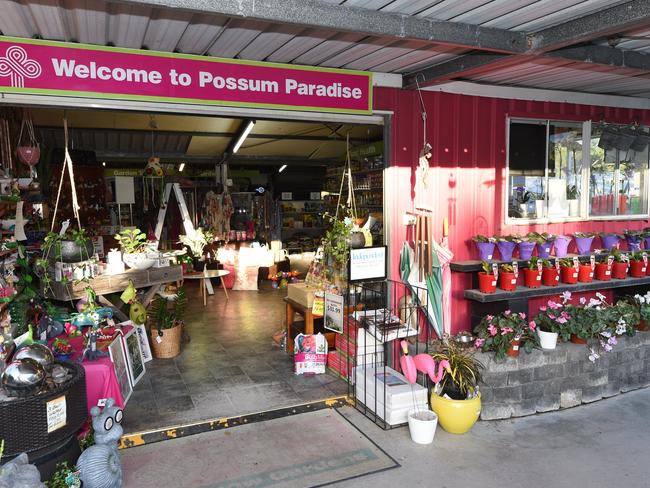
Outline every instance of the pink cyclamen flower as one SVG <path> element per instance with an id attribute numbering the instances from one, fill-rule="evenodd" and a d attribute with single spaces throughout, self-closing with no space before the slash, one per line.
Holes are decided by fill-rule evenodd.
<path id="1" fill-rule="evenodd" d="M 561 307 L 561 305 L 551 300 L 549 300 L 548 303 L 548 307 L 555 310 Z"/>
<path id="2" fill-rule="evenodd" d="M 608 340 L 608 344 L 610 344 L 612 346 L 617 344 L 617 340 L 616 336 L 611 336 Z"/>
<path id="3" fill-rule="evenodd" d="M 491 336 L 495 336 L 497 334 L 497 330 L 495 326 L 494 325 L 490 325 L 487 330 Z"/>
<path id="4" fill-rule="evenodd" d="M 504 313 L 505 316 L 507 316 L 511 315 L 511 311 L 510 310 L 506 310 Z"/>
<path id="5" fill-rule="evenodd" d="M 518 314 L 522 320 L 525 320 L 526 316 L 525 313 L 521 312 Z"/>
<path id="6" fill-rule="evenodd" d="M 511 333 L 515 330 L 509 327 L 504 327 L 501 332 L 501 335 L 508 335 L 506 334 Z"/>
<path id="7" fill-rule="evenodd" d="M 564 303 L 565 303 L 571 300 L 572 296 L 572 295 L 570 291 L 566 291 L 561 294 L 561 297 Z"/>
<path id="8" fill-rule="evenodd" d="M 531 321 L 530 320 L 529 325 L 530 330 L 534 330 L 536 329 L 536 325 L 535 321 Z"/>
<path id="9" fill-rule="evenodd" d="M 482 347 L 485 341 L 485 340 L 481 338 L 477 338 L 474 344 L 476 348 L 478 348 Z"/>
<path id="10" fill-rule="evenodd" d="M 579 301 L 581 305 L 585 305 L 587 301 L 585 297 L 581 297 Z"/>
<path id="11" fill-rule="evenodd" d="M 495 318 L 491 315 L 487 315 L 486 318 L 487 321 L 492 321 L 493 318 Z"/>
<path id="12" fill-rule="evenodd" d="M 556 322 L 561 324 L 565 324 L 567 321 L 567 319 L 561 316 L 557 318 L 556 317 Z"/>
<path id="13" fill-rule="evenodd" d="M 539 309 L 539 311 L 544 312 L 548 309 L 547 308 L 546 306 L 541 306 Z"/>
<path id="14" fill-rule="evenodd" d="M 568 320 L 570 319 L 570 315 L 565 311 L 564 311 L 560 314 L 560 318 L 561 317 L 565 319 Z"/>

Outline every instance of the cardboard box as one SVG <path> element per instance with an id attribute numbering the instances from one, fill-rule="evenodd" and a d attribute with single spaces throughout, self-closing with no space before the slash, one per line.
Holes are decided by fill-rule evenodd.
<path id="1" fill-rule="evenodd" d="M 312 307 L 314 296 L 314 292 L 318 291 L 315 288 L 307 286 L 305 283 L 292 283 L 287 286 L 288 295 L 287 293 L 288 298 L 300 304 L 305 307 L 310 308 Z"/>

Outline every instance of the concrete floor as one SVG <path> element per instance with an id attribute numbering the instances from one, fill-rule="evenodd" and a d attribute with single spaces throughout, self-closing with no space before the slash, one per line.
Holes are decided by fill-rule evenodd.
<path id="1" fill-rule="evenodd" d="M 462 488 L 565 488 L 650 487 L 650 470 L 648 466 L 650 447 L 650 388 L 631 392 L 590 404 L 562 411 L 503 421 L 485 421 L 477 423 L 470 433 L 461 436 L 449 434 L 438 428 L 432 445 L 422 446 L 411 443 L 407 427 L 391 431 L 382 431 L 356 411 L 344 408 L 345 415 L 366 434 L 401 464 L 401 468 L 334 485 L 341 488 L 367 486 L 378 488 L 411 487 Z"/>
<path id="2" fill-rule="evenodd" d="M 172 359 L 154 359 L 146 364 L 146 374 L 137 385 L 125 408 L 123 426 L 126 433 L 178 425 L 206 419 L 234 416 L 291 406 L 347 394 L 347 383 L 331 375 L 294 375 L 293 359 L 272 342 L 272 335 L 283 326 L 285 315 L 284 297 L 287 290 L 272 290 L 269 283 L 265 283 L 260 291 L 229 291 L 230 299 L 226 300 L 222 290 L 215 288 L 215 294 L 208 297 L 207 307 L 203 306 L 196 281 L 186 284 L 189 299 L 186 321 L 186 329 L 192 340 L 183 345 L 180 355 Z"/>

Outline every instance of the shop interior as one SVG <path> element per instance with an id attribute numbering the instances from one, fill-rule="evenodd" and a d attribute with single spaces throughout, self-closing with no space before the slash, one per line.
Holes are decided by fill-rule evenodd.
<path id="1" fill-rule="evenodd" d="M 123 427 L 127 433 L 282 408 L 347 394 L 347 385 L 333 369 L 322 375 L 297 375 L 286 344 L 305 326 L 297 314 L 290 338 L 286 338 L 286 306 L 287 284 L 305 279 L 328 229 L 327 214 L 336 214 L 337 204 L 346 203 L 350 186 L 354 194 L 357 224 L 370 230 L 373 245 L 383 245 L 383 126 L 342 123 L 255 119 L 50 108 L 12 108 L 4 111 L 11 135 L 39 145 L 41 158 L 33 167 L 14 161 L 12 175 L 27 178 L 20 182 L 20 198 L 25 201 L 22 217 L 3 204 L 8 239 L 14 232 L 11 221 L 23 223 L 29 257 L 37 260 L 48 230 L 58 231 L 66 218 L 76 227 L 69 173 L 62 174 L 67 149 L 72 165 L 81 228 L 92 238 L 98 263 L 90 282 L 122 270 L 108 259 L 125 243 L 113 237 L 126 229 L 138 228 L 151 242 L 157 241 L 160 257 L 148 273 L 182 265 L 181 275 L 150 289 L 147 283 L 134 283 L 136 301 L 147 303 L 146 336 L 152 358 L 143 357 L 143 371 L 121 390 L 125 406 Z M 175 313 L 174 302 L 182 288 L 187 302 L 178 319 L 183 323 L 179 352 L 172 357 L 156 358 L 155 330 L 160 303 Z M 179 242 L 188 232 L 188 226 L 209 231 L 203 264 L 192 258 L 192 244 Z M 53 287 L 83 289 L 76 275 L 66 282 L 65 268 L 48 279 Z M 133 320 L 121 292 L 110 291 L 107 301 Z M 49 300 L 56 307 L 69 310 L 77 300 Z M 343 183 L 343 168 L 349 158 L 353 184 Z M 197 278 L 194 270 L 221 271 L 208 280 Z M 105 351 L 109 342 L 98 341 L 98 349 Z M 112 318 L 119 323 L 120 314 L 116 310 Z M 316 331 L 326 332 L 316 320 Z M 330 352 L 336 347 L 329 336 Z"/>

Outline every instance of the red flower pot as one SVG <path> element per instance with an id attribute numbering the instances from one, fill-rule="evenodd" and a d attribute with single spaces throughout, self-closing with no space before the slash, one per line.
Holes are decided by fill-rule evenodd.
<path id="1" fill-rule="evenodd" d="M 645 320 L 641 320 L 639 324 L 636 326 L 636 330 L 641 331 L 646 331 L 650 330 L 650 326 Z"/>
<path id="2" fill-rule="evenodd" d="M 571 334 L 571 336 L 570 340 L 572 343 L 579 344 L 587 344 L 587 340 L 585 339 L 580 338 L 576 335 L 575 334 Z"/>
<path id="3" fill-rule="evenodd" d="M 524 279 L 524 283 L 526 287 L 532 288 L 536 288 L 540 287 L 541 283 L 541 273 L 537 269 L 533 270 L 526 268 L 523 269 Z"/>
<path id="4" fill-rule="evenodd" d="M 542 283 L 546 286 L 557 286 L 559 280 L 559 276 L 556 268 L 554 266 L 550 268 L 543 268 L 542 273 Z"/>
<path id="5" fill-rule="evenodd" d="M 562 282 L 568 284 L 576 284 L 578 279 L 578 271 L 573 266 L 569 267 L 565 266 L 561 266 L 560 269 Z"/>
<path id="6" fill-rule="evenodd" d="M 609 281 L 611 278 L 611 270 L 606 263 L 596 263 L 595 268 L 595 279 L 603 281 Z"/>
<path id="7" fill-rule="evenodd" d="M 494 275 L 489 275 L 484 272 L 478 272 L 479 286 L 479 291 L 483 293 L 494 293 L 496 290 L 496 280 Z"/>
<path id="8" fill-rule="evenodd" d="M 580 282 L 592 282 L 594 274 L 590 264 L 579 264 L 578 281 Z"/>
<path id="9" fill-rule="evenodd" d="M 507 355 L 514 358 L 518 357 L 519 355 L 520 340 L 512 340 L 510 346 L 506 352 Z"/>
<path id="10" fill-rule="evenodd" d="M 630 261 L 630 276 L 635 277 L 642 277 L 646 276 L 646 266 L 643 260 L 639 261 Z"/>
<path id="11" fill-rule="evenodd" d="M 628 266 L 627 262 L 614 262 L 612 265 L 612 277 L 618 279 L 623 279 L 627 278 Z"/>
<path id="12" fill-rule="evenodd" d="M 504 272 L 502 271 L 499 275 L 499 285 L 502 290 L 509 291 L 513 291 L 516 289 L 517 279 L 514 273 L 510 272 Z"/>

